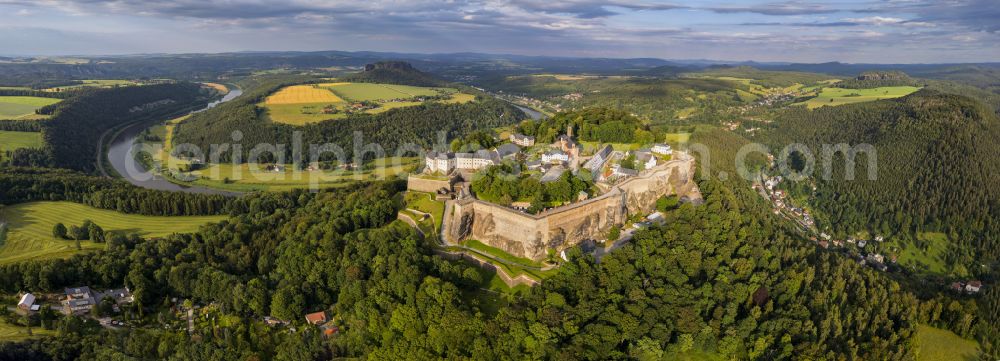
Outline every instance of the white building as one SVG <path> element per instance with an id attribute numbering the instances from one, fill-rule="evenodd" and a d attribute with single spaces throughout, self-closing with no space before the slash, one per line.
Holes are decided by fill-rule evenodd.
<path id="1" fill-rule="evenodd" d="M 428 152 L 425 158 L 425 166 L 424 173 L 438 173 L 447 174 L 456 168 L 456 161 L 454 153 L 438 152 Z"/>
<path id="2" fill-rule="evenodd" d="M 670 145 L 659 143 L 655 143 L 651 149 L 652 152 L 663 155 L 668 155 L 672 154 L 672 149 Z"/>
<path id="3" fill-rule="evenodd" d="M 17 305 L 17 308 L 26 311 L 33 310 L 33 306 L 36 311 L 38 307 L 34 305 L 36 299 L 35 296 L 30 293 L 25 293 L 20 299 Z"/>
<path id="4" fill-rule="evenodd" d="M 567 153 L 557 150 L 553 151 L 547 152 L 543 154 L 541 159 L 543 163 L 562 162 L 569 162 L 569 156 Z"/>
<path id="5" fill-rule="evenodd" d="M 478 170 L 500 163 L 496 153 L 486 150 L 480 150 L 474 153 L 456 153 L 454 156 L 456 160 L 455 168 L 462 170 Z"/>
<path id="6" fill-rule="evenodd" d="M 638 169 L 643 170 L 647 170 L 652 168 L 657 165 L 657 159 L 648 151 L 643 150 L 635 151 L 635 164 Z"/>

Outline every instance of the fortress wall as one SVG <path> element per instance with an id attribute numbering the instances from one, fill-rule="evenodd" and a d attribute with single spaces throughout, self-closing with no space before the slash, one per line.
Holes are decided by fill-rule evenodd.
<path id="1" fill-rule="evenodd" d="M 516 256 L 538 260 L 545 257 L 548 249 L 560 250 L 589 239 L 604 239 L 608 230 L 613 226 L 624 222 L 628 214 L 648 214 L 655 208 L 656 200 L 665 195 L 673 193 L 684 194 L 694 187 L 694 182 L 690 178 L 693 162 L 671 162 L 655 170 L 630 179 L 612 188 L 603 195 L 587 200 L 533 215 L 476 199 L 457 200 L 453 206 L 454 211 L 450 218 L 448 237 L 453 240 L 475 239 Z"/>
<path id="2" fill-rule="evenodd" d="M 453 183 L 454 178 L 450 178 L 447 180 L 439 180 L 424 178 L 412 175 L 407 178 L 407 189 L 424 192 L 435 193 L 442 188 L 446 188 L 450 190 Z"/>

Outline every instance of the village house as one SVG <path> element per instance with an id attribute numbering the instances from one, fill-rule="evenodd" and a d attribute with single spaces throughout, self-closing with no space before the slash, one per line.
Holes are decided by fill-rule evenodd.
<path id="1" fill-rule="evenodd" d="M 532 147 L 535 143 L 535 137 L 516 133 L 510 135 L 510 141 L 515 144 L 524 147 Z"/>
<path id="2" fill-rule="evenodd" d="M 63 309 L 63 313 L 68 315 L 73 314 L 84 314 L 90 311 L 99 301 L 89 287 L 85 286 L 80 287 L 68 288 L 65 289 L 66 299 L 62 301 Z"/>
<path id="3" fill-rule="evenodd" d="M 324 324 L 329 321 L 325 311 L 320 311 L 314 313 L 306 314 L 305 317 L 307 323 L 314 325 L 320 325 Z"/>
<path id="4" fill-rule="evenodd" d="M 968 282 L 965 286 L 965 291 L 968 293 L 977 293 L 981 290 L 982 285 L 981 281 L 976 280 Z"/>

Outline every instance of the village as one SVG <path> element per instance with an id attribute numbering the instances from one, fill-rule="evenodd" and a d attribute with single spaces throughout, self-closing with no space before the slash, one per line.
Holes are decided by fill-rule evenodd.
<path id="1" fill-rule="evenodd" d="M 826 232 L 822 232 L 817 229 L 815 220 L 806 209 L 796 206 L 788 193 L 779 186 L 785 179 L 779 175 L 769 177 L 761 173 L 752 186 L 755 191 L 771 203 L 774 209 L 774 214 L 784 217 L 795 224 L 804 232 L 811 235 L 809 239 L 818 247 L 825 250 L 835 250 L 843 252 L 854 259 L 860 264 L 884 272 L 892 271 L 891 266 L 896 266 L 898 271 L 898 252 L 886 252 L 887 247 L 883 247 L 886 241 L 885 236 L 835 238 Z M 975 294 L 979 293 L 983 283 L 978 280 L 966 280 L 952 282 L 948 287 L 951 291 L 961 294 Z M 774 158 L 769 155 L 772 166 Z"/>

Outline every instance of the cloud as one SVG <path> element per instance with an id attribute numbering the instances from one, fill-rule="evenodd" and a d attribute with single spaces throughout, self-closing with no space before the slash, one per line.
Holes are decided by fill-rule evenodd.
<path id="1" fill-rule="evenodd" d="M 843 9 L 832 8 L 824 5 L 816 4 L 812 4 L 795 1 L 790 2 L 772 3 L 761 4 L 752 6 L 730 6 L 708 7 L 704 9 L 719 13 L 753 13 L 765 15 L 783 16 L 796 15 L 811 15 L 833 13 L 843 11 Z"/>
<path id="2" fill-rule="evenodd" d="M 952 53 L 926 53 L 924 48 L 962 49 L 985 59 L 997 55 L 996 19 L 1000 16 L 993 7 L 973 8 L 985 0 L 949 0 L 960 7 L 952 10 L 929 0 L 807 3 L 802 1 L 752 2 L 735 5 L 706 5 L 654 0 L 411 0 L 334 1 L 330 0 L 51 0 L 0 0 L 0 24 L 26 24 L 42 28 L 70 29 L 119 34 L 123 39 L 138 31 L 157 34 L 161 42 L 145 42 L 136 48 L 147 52 L 149 47 L 164 47 L 159 51 L 306 50 L 332 49 L 431 52 L 481 51 L 536 55 L 664 56 L 672 57 L 807 61 L 812 60 L 859 60 L 848 56 L 870 56 L 858 49 L 872 48 L 872 61 L 891 61 L 884 56 L 899 48 L 899 61 L 925 61 L 953 57 Z M 57 36 L 33 31 L 7 43 L 29 45 L 28 36 L 53 41 Z M 100 39 L 111 52 L 134 44 Z M 33 12 L 31 19 L 16 19 L 19 9 Z M 65 24 L 66 15 L 79 20 L 72 25 Z"/>

